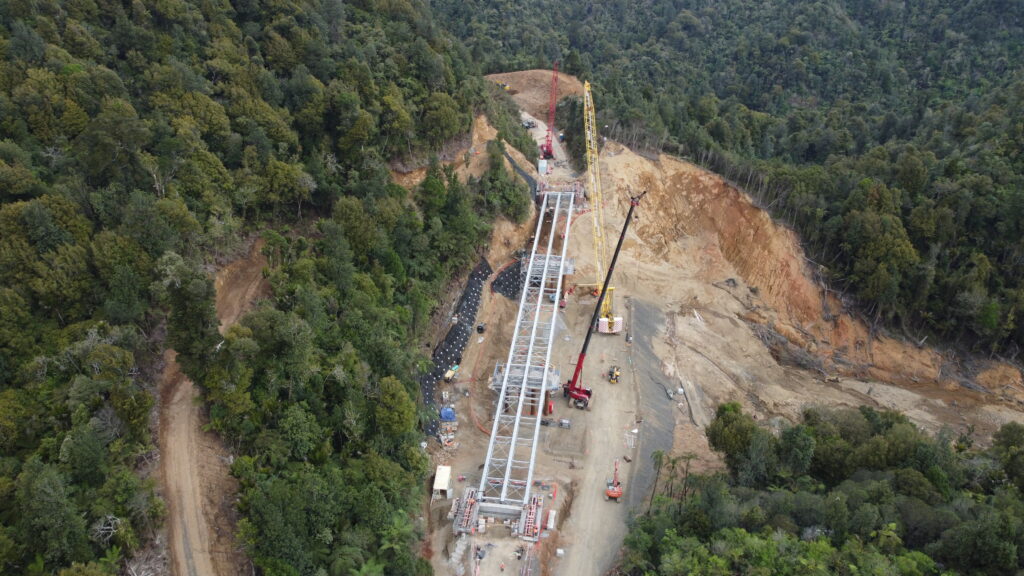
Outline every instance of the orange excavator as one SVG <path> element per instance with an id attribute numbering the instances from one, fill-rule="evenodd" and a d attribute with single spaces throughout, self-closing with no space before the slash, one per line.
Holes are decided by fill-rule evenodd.
<path id="1" fill-rule="evenodd" d="M 604 497 L 605 500 L 613 500 L 618 503 L 624 492 L 621 482 L 619 480 L 619 461 L 616 459 L 614 463 L 614 473 L 613 478 L 607 481 L 607 485 Z"/>

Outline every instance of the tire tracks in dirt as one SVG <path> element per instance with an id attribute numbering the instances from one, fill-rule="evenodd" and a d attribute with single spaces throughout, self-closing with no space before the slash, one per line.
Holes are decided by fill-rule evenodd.
<path id="1" fill-rule="evenodd" d="M 229 474 L 229 451 L 220 437 L 205 429 L 209 421 L 199 390 L 180 370 L 174 350 L 168 349 L 164 355 L 165 365 L 160 384 L 160 424 L 159 439 L 161 458 L 160 476 L 162 493 L 167 505 L 167 519 L 170 573 L 177 576 L 240 576 L 249 572 L 250 563 L 235 539 L 237 483 Z M 257 299 L 269 293 L 269 286 L 261 274 L 267 260 L 261 253 L 263 242 L 257 239 L 246 256 L 218 270 L 215 281 L 217 313 L 222 333 L 239 319 Z"/>

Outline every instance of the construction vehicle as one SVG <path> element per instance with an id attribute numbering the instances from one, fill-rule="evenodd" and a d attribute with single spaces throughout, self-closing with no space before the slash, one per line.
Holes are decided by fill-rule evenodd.
<path id="1" fill-rule="evenodd" d="M 444 373 L 444 382 L 451 383 L 456 377 L 459 369 L 459 365 L 455 365 Z"/>
<path id="2" fill-rule="evenodd" d="M 557 102 L 558 62 L 556 61 L 553 66 L 553 72 L 549 102 L 549 106 L 546 137 L 545 143 L 540 146 L 541 157 L 544 159 L 550 159 L 554 158 L 552 142 L 552 132 L 555 119 L 555 113 Z"/>
<path id="3" fill-rule="evenodd" d="M 612 479 L 607 480 L 606 488 L 604 496 L 604 500 L 613 500 L 618 503 L 624 494 L 624 491 L 621 483 L 619 479 L 619 462 L 616 458 L 614 462 L 614 474 Z"/>
<path id="4" fill-rule="evenodd" d="M 563 388 L 563 396 L 568 397 L 571 404 L 580 409 L 588 409 L 593 395 L 592 389 L 582 386 L 581 376 L 587 351 L 590 341 L 600 317 L 602 306 L 622 245 L 637 206 L 642 198 L 648 192 L 644 191 L 640 194 L 630 198 L 630 205 L 624 224 L 604 280 L 593 315 L 589 324 L 581 351 L 577 360 L 573 376 Z"/>
<path id="5" fill-rule="evenodd" d="M 596 272 L 595 291 L 601 279 L 607 257 L 604 233 L 605 225 L 603 211 L 603 197 L 600 174 L 599 155 L 597 136 L 596 111 L 589 82 L 584 82 L 584 119 L 587 167 L 589 176 L 589 199 L 592 206 L 592 229 Z M 622 318 L 614 314 L 614 288 L 609 286 L 603 289 L 607 294 L 601 309 L 601 315 L 596 328 L 600 333 L 615 334 L 621 332 L 623 325 Z"/>
<path id="6" fill-rule="evenodd" d="M 608 378 L 610 383 L 615 384 L 619 383 L 621 374 L 620 371 L 620 367 L 614 364 L 609 370 L 608 374 Z"/>

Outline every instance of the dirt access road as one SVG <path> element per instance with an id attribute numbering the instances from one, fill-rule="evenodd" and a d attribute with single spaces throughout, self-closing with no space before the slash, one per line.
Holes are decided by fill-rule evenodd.
<path id="1" fill-rule="evenodd" d="M 597 334 L 592 339 L 582 377 L 584 384 L 594 390 L 594 399 L 588 411 L 573 410 L 559 394 L 554 397 L 557 417 L 572 419 L 574 427 L 586 427 L 582 456 L 577 459 L 573 470 L 559 470 L 558 475 L 566 474 L 577 485 L 571 511 L 560 528 L 558 547 L 565 549 L 565 558 L 549 562 L 548 573 L 566 576 L 581 574 L 604 574 L 613 566 L 626 533 L 628 519 L 645 510 L 654 474 L 648 456 L 655 451 L 669 452 L 672 448 L 672 431 L 675 424 L 672 406 L 665 402 L 659 363 L 654 355 L 650 335 L 641 335 L 628 344 L 623 336 Z M 560 334 L 555 349 L 562 374 L 571 374 L 595 304 L 594 298 L 571 298 L 564 315 L 568 330 Z M 607 481 L 612 477 L 616 459 L 620 466 L 620 480 L 623 484 L 624 496 L 618 503 L 603 499 Z M 620 383 L 612 385 L 605 376 L 613 365 L 621 367 Z M 557 461 L 545 460 L 542 467 L 550 474 L 559 468 Z M 640 309 L 655 316 L 658 308 L 641 303 Z M 621 315 L 633 314 L 619 301 L 616 312 Z"/>
<path id="2" fill-rule="evenodd" d="M 197 387 L 181 373 L 174 350 L 167 350 L 164 355 L 165 367 L 160 386 L 160 415 L 161 487 L 168 509 L 168 529 L 170 573 L 177 576 L 239 576 L 250 572 L 250 563 L 235 541 L 236 513 L 234 503 L 238 489 L 236 481 L 229 474 L 229 452 L 217 434 L 203 430 L 208 421 Z M 256 300 L 268 293 L 268 285 L 261 275 L 265 260 L 260 251 L 263 241 L 255 241 L 247 256 L 221 269 L 216 276 L 216 307 L 221 332 L 240 318 Z"/>

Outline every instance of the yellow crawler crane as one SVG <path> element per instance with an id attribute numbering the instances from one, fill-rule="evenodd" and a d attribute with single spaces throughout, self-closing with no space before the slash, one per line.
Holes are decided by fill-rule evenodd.
<path id="1" fill-rule="evenodd" d="M 587 166 L 589 177 L 589 198 L 592 206 L 594 254 L 596 267 L 596 290 L 600 290 L 607 259 L 604 236 L 603 198 L 601 184 L 595 107 L 589 82 L 584 82 L 584 116 Z M 621 332 L 623 324 L 622 318 L 614 315 L 613 298 L 613 287 L 609 287 L 602 304 L 598 325 L 598 332 L 614 334 Z"/>

